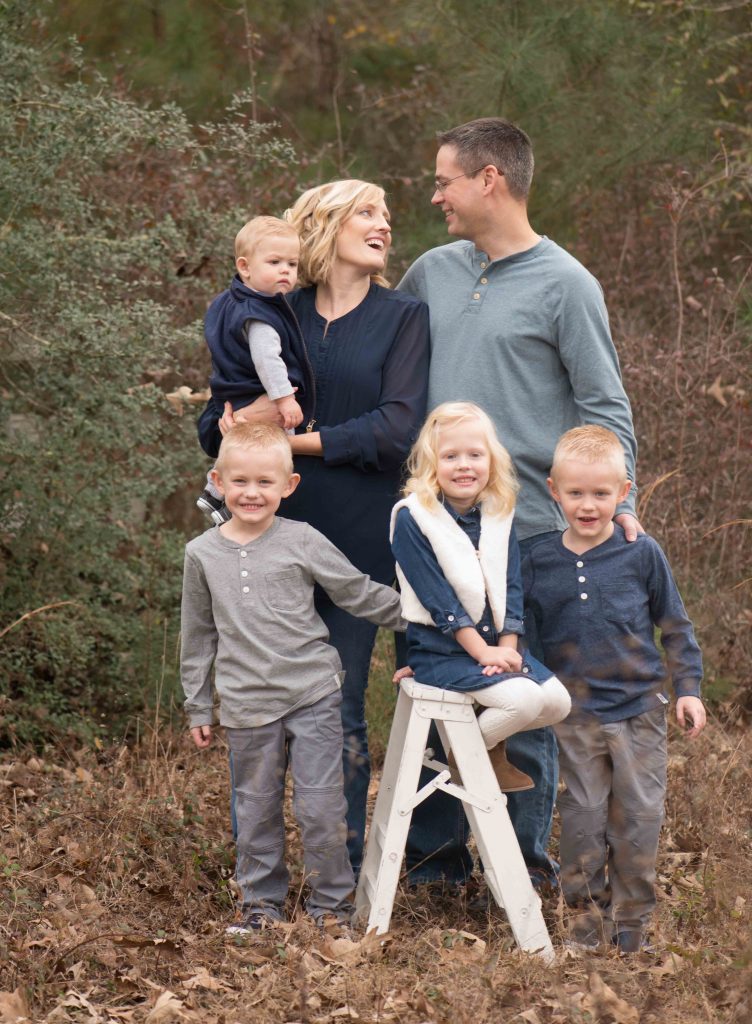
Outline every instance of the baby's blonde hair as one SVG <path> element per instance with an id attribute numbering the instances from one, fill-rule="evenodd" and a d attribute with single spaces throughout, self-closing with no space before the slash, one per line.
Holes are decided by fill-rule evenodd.
<path id="1" fill-rule="evenodd" d="M 294 227 L 286 220 L 270 216 L 258 216 L 245 223 L 236 235 L 234 248 L 236 259 L 242 256 L 248 256 L 259 243 L 266 238 L 279 236 L 297 238 L 298 234 Z"/>
<path id="2" fill-rule="evenodd" d="M 518 487 L 516 476 L 510 455 L 498 439 L 494 425 L 486 413 L 477 405 L 467 402 L 448 402 L 440 405 L 430 412 L 411 451 L 407 461 L 409 477 L 403 490 L 405 496 L 415 493 L 421 503 L 431 510 L 439 503 L 441 491 L 437 476 L 439 437 L 442 430 L 473 421 L 481 426 L 490 457 L 490 470 L 488 484 L 478 497 L 478 501 L 483 503 L 485 510 L 493 515 L 506 515 L 513 511 Z"/>
<path id="3" fill-rule="evenodd" d="M 314 187 L 304 192 L 284 215 L 286 219 L 297 231 L 301 240 L 301 259 L 299 271 L 300 284 L 322 284 L 328 282 L 336 257 L 337 238 L 342 225 L 361 205 L 381 203 L 385 198 L 385 191 L 377 185 L 355 179 L 346 179 Z M 381 273 L 373 273 L 370 278 L 378 284 L 388 288 L 388 283 Z"/>
<path id="4" fill-rule="evenodd" d="M 285 472 L 289 475 L 293 473 L 293 462 L 291 446 L 287 435 L 279 426 L 261 423 L 256 424 L 240 422 L 223 437 L 214 469 L 221 475 L 223 465 L 232 451 L 265 451 L 275 448 L 279 449 Z"/>
<path id="5" fill-rule="evenodd" d="M 550 476 L 555 479 L 557 468 L 565 461 L 570 459 L 588 463 L 596 463 L 605 462 L 610 463 L 623 481 L 627 479 L 626 465 L 623 447 L 615 433 L 605 427 L 594 425 L 585 425 L 571 429 L 561 436 L 555 448 Z"/>

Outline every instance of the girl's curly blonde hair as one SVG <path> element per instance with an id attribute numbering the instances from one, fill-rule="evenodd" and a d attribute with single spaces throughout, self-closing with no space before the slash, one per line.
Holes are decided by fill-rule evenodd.
<path id="1" fill-rule="evenodd" d="M 441 492 L 437 476 L 439 441 L 441 430 L 472 422 L 481 426 L 490 456 L 490 470 L 488 484 L 478 497 L 486 512 L 498 516 L 507 515 L 513 511 L 519 487 L 510 455 L 498 439 L 493 423 L 485 412 L 477 405 L 467 402 L 448 402 L 440 405 L 430 412 L 411 451 L 407 461 L 408 479 L 403 490 L 404 497 L 414 492 L 422 504 L 430 510 L 439 504 Z"/>
<path id="2" fill-rule="evenodd" d="M 300 196 L 291 208 L 285 211 L 284 218 L 300 233 L 301 249 L 298 281 L 299 285 L 322 284 L 328 282 L 336 257 L 337 238 L 343 222 L 355 213 L 360 205 L 377 204 L 385 200 L 385 191 L 377 185 L 355 179 L 349 179 L 332 182 L 309 189 Z M 381 273 L 371 274 L 371 279 L 380 286 L 388 287 L 388 283 Z"/>

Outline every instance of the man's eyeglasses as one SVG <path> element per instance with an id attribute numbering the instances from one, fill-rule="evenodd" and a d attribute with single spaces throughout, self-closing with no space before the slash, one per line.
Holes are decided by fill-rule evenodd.
<path id="1" fill-rule="evenodd" d="M 489 164 L 485 164 L 472 172 L 464 172 L 449 179 L 443 180 L 435 179 L 434 184 L 434 192 L 438 192 L 443 195 L 451 183 L 463 177 L 473 177 L 487 166 Z M 503 174 L 503 172 L 497 168 L 498 174 Z"/>

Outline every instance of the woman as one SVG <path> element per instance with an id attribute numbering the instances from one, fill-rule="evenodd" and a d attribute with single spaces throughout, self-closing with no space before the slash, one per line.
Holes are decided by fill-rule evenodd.
<path id="1" fill-rule="evenodd" d="M 308 522 L 335 543 L 359 569 L 383 584 L 394 580 L 394 563 L 389 544 L 389 515 L 401 484 L 401 468 L 424 417 L 429 355 L 428 307 L 413 297 L 388 289 L 384 277 L 391 241 L 391 228 L 383 190 L 370 183 L 350 179 L 316 187 L 305 192 L 285 215 L 301 234 L 300 281 L 307 285 L 289 297 L 306 341 L 316 383 L 315 422 L 311 430 L 290 437 L 302 483 L 281 509 L 283 516 Z M 348 801 L 348 850 L 356 876 L 362 859 L 370 767 L 365 718 L 365 692 L 376 627 L 337 608 L 321 592 L 316 603 L 344 666 L 343 707 L 345 793 Z M 224 432 L 237 420 L 257 418 L 276 423 L 278 411 L 263 397 L 234 415 L 228 409 L 217 426 Z"/>

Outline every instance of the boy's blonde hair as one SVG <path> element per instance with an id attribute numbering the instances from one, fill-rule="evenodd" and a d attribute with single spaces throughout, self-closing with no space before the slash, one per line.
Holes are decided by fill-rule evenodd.
<path id="1" fill-rule="evenodd" d="M 555 479 L 556 470 L 565 460 L 572 459 L 588 463 L 609 462 L 624 482 L 627 478 L 626 464 L 623 447 L 615 433 L 605 427 L 594 425 L 586 425 L 571 429 L 561 436 L 555 448 L 550 476 Z"/>
<path id="2" fill-rule="evenodd" d="M 215 465 L 215 469 L 221 474 L 222 467 L 231 451 L 264 451 L 277 448 L 283 461 L 284 469 L 289 476 L 293 473 L 293 461 L 291 447 L 287 434 L 279 427 L 275 425 L 260 423 L 256 424 L 240 422 L 223 437 Z"/>
<path id="3" fill-rule="evenodd" d="M 437 477 L 439 437 L 442 430 L 467 422 L 475 422 L 481 426 L 490 456 L 490 470 L 488 484 L 478 497 L 478 502 L 483 502 L 485 510 L 493 515 L 506 515 L 513 511 L 517 492 L 519 487 L 510 455 L 498 439 L 494 425 L 486 413 L 477 404 L 466 402 L 448 402 L 440 405 L 430 412 L 411 451 L 407 461 L 409 477 L 403 490 L 405 496 L 415 493 L 422 504 L 432 510 L 439 502 L 440 488 Z"/>
<path id="4" fill-rule="evenodd" d="M 298 237 L 298 233 L 292 225 L 286 220 L 270 216 L 258 216 L 245 223 L 237 234 L 235 240 L 235 258 L 248 255 L 263 239 L 275 236 Z"/>
<path id="5" fill-rule="evenodd" d="M 304 285 L 327 283 L 335 261 L 337 240 L 343 222 L 353 215 L 360 205 L 377 204 L 385 200 L 385 191 L 377 185 L 355 179 L 347 179 L 333 182 L 312 188 L 302 194 L 284 216 L 300 235 L 301 243 L 300 282 Z M 382 273 L 374 273 L 370 278 L 376 283 L 387 288 L 388 284 Z"/>

